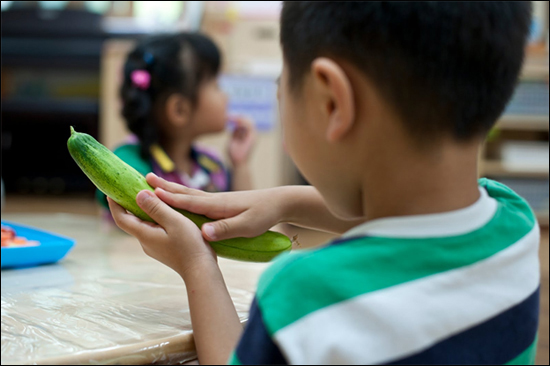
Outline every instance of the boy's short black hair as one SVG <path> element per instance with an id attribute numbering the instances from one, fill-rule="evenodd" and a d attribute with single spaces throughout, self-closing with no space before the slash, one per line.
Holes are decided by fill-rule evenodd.
<path id="1" fill-rule="evenodd" d="M 370 78 L 385 99 L 395 110 L 404 122 L 406 128 L 416 139 L 423 140 L 444 135 L 451 135 L 458 140 L 467 140 L 487 133 L 503 111 L 513 92 L 522 65 L 531 19 L 531 2 L 284 2 L 281 18 L 281 44 L 288 69 L 291 89 L 298 89 L 314 58 L 322 56 L 349 62 Z"/>

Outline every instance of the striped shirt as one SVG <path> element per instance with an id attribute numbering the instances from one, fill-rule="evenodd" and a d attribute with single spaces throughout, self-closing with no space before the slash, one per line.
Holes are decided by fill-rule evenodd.
<path id="1" fill-rule="evenodd" d="M 245 331 L 228 363 L 235 364 L 533 364 L 536 351 L 540 280 L 538 250 L 540 233 L 536 218 L 526 202 L 505 185 L 482 178 L 479 182 L 481 196 L 477 202 L 466 208 L 445 213 L 373 220 L 354 228 L 338 239 L 319 249 L 297 251 L 279 257 L 261 277 Z"/>

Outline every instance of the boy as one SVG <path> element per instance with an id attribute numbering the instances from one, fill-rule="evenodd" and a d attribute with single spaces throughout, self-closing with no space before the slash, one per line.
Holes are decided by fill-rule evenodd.
<path id="1" fill-rule="evenodd" d="M 520 70 L 530 22 L 529 3 L 315 3 L 285 2 L 281 18 L 281 42 L 285 60 L 278 93 L 285 142 L 290 155 L 312 187 L 280 187 L 267 190 L 214 194 L 195 191 L 165 181 L 151 174 L 147 178 L 156 193 L 139 192 L 137 202 L 159 225 L 142 222 L 111 201 L 111 208 L 118 226 L 139 239 L 146 253 L 176 270 L 186 283 L 199 363 L 284 363 L 309 364 L 438 363 L 534 363 L 539 302 L 538 225 L 527 203 L 508 188 L 485 178 L 478 181 L 476 164 L 480 145 L 509 100 Z M 295 252 L 279 257 L 261 278 L 244 334 L 213 255 L 206 241 L 260 234 L 280 221 L 344 234 L 341 238 L 320 248 Z M 207 215 L 219 221 L 204 225 L 201 231 L 167 205 Z"/>

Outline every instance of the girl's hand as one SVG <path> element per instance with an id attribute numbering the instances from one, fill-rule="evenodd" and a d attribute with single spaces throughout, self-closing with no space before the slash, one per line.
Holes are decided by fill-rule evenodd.
<path id="1" fill-rule="evenodd" d="M 252 122 L 248 119 L 241 117 L 236 117 L 231 120 L 234 124 L 234 128 L 231 139 L 228 146 L 228 154 L 234 168 L 235 167 L 247 162 L 254 145 L 256 138 L 255 128 Z"/>
<path id="2" fill-rule="evenodd" d="M 141 191 L 136 198 L 137 203 L 149 216 L 155 220 L 158 224 L 142 221 L 109 198 L 108 199 L 110 210 L 117 225 L 127 233 L 136 237 L 141 244 L 145 253 L 176 271 L 183 279 L 195 270 L 200 271 L 209 266 L 217 266 L 217 261 L 215 253 L 209 245 L 203 238 L 200 231 L 194 223 L 164 203 L 154 194 L 149 191 Z"/>
<path id="3" fill-rule="evenodd" d="M 217 221 L 202 225 L 202 235 L 209 241 L 215 241 L 237 237 L 252 237 L 262 234 L 283 220 L 284 201 L 278 193 L 280 188 L 249 191 L 220 193 L 207 193 L 202 191 L 191 189 L 181 185 L 167 181 L 151 173 L 146 176 L 147 181 L 151 186 L 156 187 L 155 194 L 168 205 L 206 216 Z"/>

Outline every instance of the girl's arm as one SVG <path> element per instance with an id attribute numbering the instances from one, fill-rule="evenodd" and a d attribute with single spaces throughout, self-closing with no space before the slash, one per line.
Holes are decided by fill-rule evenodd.
<path id="1" fill-rule="evenodd" d="M 232 121 L 234 128 L 228 148 L 228 152 L 232 165 L 232 178 L 231 187 L 233 191 L 249 190 L 253 189 L 253 185 L 249 161 L 250 157 L 256 138 L 255 128 L 252 122 L 245 118 L 234 118 Z"/>
<path id="2" fill-rule="evenodd" d="M 253 189 L 253 186 L 251 172 L 249 165 L 247 163 L 243 163 L 243 164 L 235 166 L 233 168 L 231 176 L 231 187 L 233 191 L 240 191 L 249 190 Z"/>

